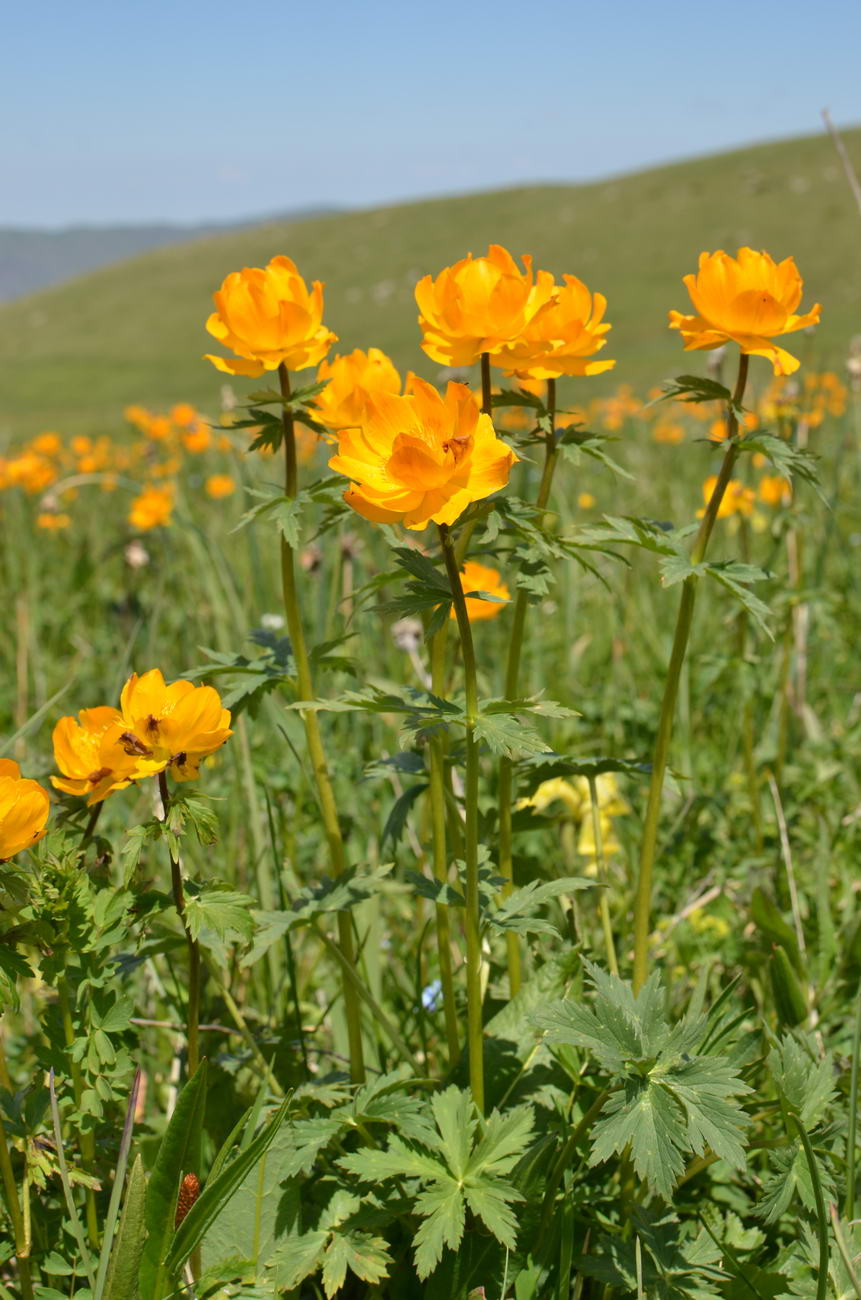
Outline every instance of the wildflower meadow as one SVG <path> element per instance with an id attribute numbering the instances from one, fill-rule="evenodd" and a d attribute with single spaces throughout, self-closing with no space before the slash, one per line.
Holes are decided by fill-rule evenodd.
<path id="1" fill-rule="evenodd" d="M 165 1300 L 169 1297 L 379 1300 L 848 1300 L 861 1295 L 857 1103 L 861 1024 L 859 572 L 861 445 L 861 352 L 849 337 L 839 358 L 818 350 L 820 314 L 790 250 L 710 249 L 678 269 L 676 295 L 650 327 L 676 341 L 679 373 L 638 391 L 613 340 L 613 307 L 576 259 L 559 279 L 524 251 L 497 246 L 415 276 L 415 326 L 432 378 L 401 373 L 371 337 L 339 338 L 315 270 L 274 249 L 266 266 L 231 268 L 200 325 L 200 367 L 211 379 L 211 401 L 117 410 L 114 436 L 48 430 L 12 440 L 0 454 L 5 738 L 0 749 L 0 1298 Z"/>

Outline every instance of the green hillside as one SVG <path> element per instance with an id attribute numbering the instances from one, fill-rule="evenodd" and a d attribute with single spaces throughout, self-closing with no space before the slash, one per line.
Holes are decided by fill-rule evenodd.
<path id="1" fill-rule="evenodd" d="M 130 401 L 161 405 L 185 398 L 213 410 L 221 378 L 199 357 L 212 345 L 203 328 L 213 292 L 228 271 L 286 251 L 306 276 L 327 281 L 327 322 L 340 336 L 342 350 L 375 344 L 389 351 L 398 363 L 432 377 L 436 371 L 419 350 L 413 287 L 418 277 L 492 241 L 535 256 L 537 263 L 557 273 L 573 272 L 607 294 L 617 368 L 607 381 L 592 381 L 592 392 L 625 380 L 642 387 L 680 368 L 679 340 L 666 332 L 666 309 L 687 304 L 680 276 L 694 268 L 699 250 L 748 244 L 796 258 L 809 288 L 805 302 L 823 301 L 823 324 L 806 346 L 817 358 L 840 365 L 852 335 L 861 331 L 861 225 L 832 146 L 824 135 L 761 146 L 583 186 L 549 185 L 443 199 L 250 229 L 154 252 L 0 308 L 0 435 L 5 437 L 51 427 L 72 431 L 110 429 Z M 861 128 L 845 134 L 848 149 L 861 170 Z"/>

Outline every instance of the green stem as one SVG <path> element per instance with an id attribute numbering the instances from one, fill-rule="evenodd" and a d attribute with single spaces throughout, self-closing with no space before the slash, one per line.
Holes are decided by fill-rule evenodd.
<path id="1" fill-rule="evenodd" d="M 84 1089 L 83 1076 L 80 1064 L 72 1058 L 72 1051 L 76 1038 L 71 1007 L 67 977 L 64 973 L 58 977 L 56 988 L 63 1029 L 64 1041 L 68 1053 L 76 1110 L 81 1115 Z M 91 1188 L 87 1188 L 85 1194 L 87 1234 L 94 1251 L 99 1249 L 99 1233 L 95 1194 Z M 95 1140 L 93 1132 L 81 1130 L 79 1134 L 80 1150 L 85 1170 L 92 1175 L 95 1171 Z"/>
<path id="2" fill-rule="evenodd" d="M 636 994 L 646 981 L 648 970 L 648 947 L 651 924 L 652 879 L 663 788 L 681 672 L 687 649 L 693 617 L 698 577 L 693 573 L 684 580 L 653 755 L 651 776 L 641 845 L 634 917 L 634 954 L 633 987 Z M 728 444 L 718 478 L 704 513 L 690 556 L 691 565 L 699 565 L 704 559 L 721 503 L 731 478 L 737 455 L 738 421 L 735 408 L 742 400 L 747 379 L 749 356 L 742 352 L 739 361 L 738 376 L 733 396 L 727 410 Z"/>
<path id="3" fill-rule="evenodd" d="M 478 697 L 476 663 L 468 613 L 455 552 L 448 526 L 440 524 L 439 534 L 458 625 L 464 673 L 466 719 L 465 824 L 466 904 L 465 912 L 469 1074 L 472 1097 L 479 1111 L 484 1114 L 484 1071 L 481 975 L 482 958 L 481 954 L 478 843 L 479 747 L 474 728 L 478 717 Z"/>
<path id="4" fill-rule="evenodd" d="M 181 868 L 172 850 L 170 850 L 171 880 L 174 903 L 186 940 L 188 950 L 189 974 L 186 1023 L 187 1063 L 187 1076 L 190 1080 L 199 1066 L 199 1025 L 201 982 L 201 958 L 199 944 L 192 936 L 187 919 Z M 158 784 L 163 810 L 163 820 L 167 822 L 170 806 L 170 795 L 166 774 L 163 770 L 158 775 Z"/>
<path id="5" fill-rule="evenodd" d="M 856 1155 L 859 1073 L 859 1055 L 861 1055 L 861 988 L 859 988 L 857 999 L 852 1051 L 850 1082 L 846 1164 L 846 1184 L 844 1208 L 844 1217 L 848 1220 L 855 1219 L 856 1185 Z"/>
<path id="6" fill-rule="evenodd" d="M 590 799 L 597 874 L 599 886 L 599 909 L 604 937 L 609 970 L 614 975 L 618 977 L 619 973 L 609 908 L 608 887 L 601 826 L 596 777 L 590 774 L 589 779 Z"/>
<path id="7" fill-rule="evenodd" d="M 819 1247 L 819 1264 L 817 1272 L 817 1283 L 816 1300 L 826 1300 L 828 1285 L 829 1257 L 828 1222 L 822 1185 L 816 1157 L 808 1135 L 796 1114 L 789 1115 L 797 1130 L 803 1146 L 813 1188 L 816 1213 L 816 1224 Z"/>
<path id="8" fill-rule="evenodd" d="M 30 1245 L 27 1239 L 16 1186 L 2 1115 L 0 1115 L 0 1170 L 6 1202 L 12 1223 L 15 1242 L 15 1252 L 21 1286 L 22 1300 L 32 1300 L 34 1295 L 30 1271 L 29 1254 Z"/>
<path id="9" fill-rule="evenodd" d="M 510 896 L 513 888 L 512 806 L 513 798 L 513 764 L 511 759 L 504 757 L 500 759 L 498 785 L 499 848 L 499 874 L 506 882 L 502 889 L 502 897 Z M 505 699 L 518 698 L 519 678 L 526 616 L 528 605 L 528 594 L 525 588 L 519 588 L 515 598 L 505 678 Z M 539 510 L 544 510 L 548 500 L 558 456 L 558 451 L 553 431 L 545 436 L 545 460 L 536 503 Z M 510 996 L 515 996 L 520 989 L 522 980 L 520 946 L 517 934 L 510 930 L 506 935 Z M 548 381 L 547 404 L 552 431 L 555 424 L 555 410 L 556 402 L 555 379 Z"/>
<path id="10" fill-rule="evenodd" d="M 754 722 L 753 699 L 745 679 L 742 724 L 742 746 L 745 770 L 751 804 L 756 852 L 762 853 L 764 839 L 758 776 L 755 757 Z M 749 620 L 747 611 L 743 606 L 737 618 L 738 642 L 737 658 L 740 669 L 744 673 L 747 649 L 747 639 Z M 750 529 L 746 519 L 741 517 L 739 535 L 742 562 L 750 564 Z"/>
<path id="11" fill-rule="evenodd" d="M 301 713 L 317 789 L 320 812 L 334 876 L 340 876 L 346 868 L 346 855 L 317 713 L 313 708 Z M 281 535 L 281 566 L 283 602 L 295 665 L 299 700 L 313 701 L 314 691 L 299 604 L 294 549 Z M 365 1074 L 359 999 L 354 984 L 344 974 L 342 984 L 348 1033 L 352 1082 L 364 1083 Z M 285 455 L 285 496 L 292 499 L 298 493 L 298 479 L 294 421 L 291 408 L 285 404 L 282 415 Z M 340 911 L 337 915 L 338 946 L 346 964 L 353 969 L 356 961 L 351 914 Z M 289 400 L 291 393 L 288 370 L 282 363 L 278 368 L 282 396 Z"/>
<path id="12" fill-rule="evenodd" d="M 448 884 L 448 861 L 446 831 L 445 774 L 443 740 L 442 735 L 434 735 L 430 742 L 430 799 L 432 827 L 434 876 L 438 884 Z M 437 903 L 435 908 L 440 976 L 442 990 L 449 1068 L 453 1067 L 460 1053 L 457 1013 L 454 990 L 449 909 L 446 903 Z M 445 650 L 448 627 L 447 621 L 435 634 L 431 643 L 431 689 L 436 696 L 444 695 L 445 661 Z"/>

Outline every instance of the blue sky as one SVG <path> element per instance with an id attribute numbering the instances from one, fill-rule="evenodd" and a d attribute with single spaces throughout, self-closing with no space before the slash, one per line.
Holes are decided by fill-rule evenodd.
<path id="1" fill-rule="evenodd" d="M 861 123 L 861 4 L 856 0 L 724 0 L 713 4 L 534 0 L 421 4 L 387 0 L 278 0 L 178 0 L 137 5 L 121 0 L 9 6 L 3 20 L 3 144 L 0 225 L 59 226 L 68 223 L 223 220 L 323 203 L 361 205 L 538 180 L 582 180 L 764 139 L 817 132 L 825 105 L 839 124 Z"/>

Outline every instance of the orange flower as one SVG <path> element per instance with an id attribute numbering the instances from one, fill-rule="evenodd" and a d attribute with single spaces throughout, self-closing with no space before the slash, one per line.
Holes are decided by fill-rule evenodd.
<path id="1" fill-rule="evenodd" d="M 48 793 L 38 782 L 22 777 L 17 763 L 8 759 L 0 759 L 0 861 L 6 861 L 24 849 L 33 846 L 46 832 L 46 825 L 50 809 L 50 801 Z"/>
<path id="2" fill-rule="evenodd" d="M 124 687 L 121 696 L 121 710 L 124 727 L 123 742 L 135 759 L 135 777 L 142 777 L 156 774 L 169 768 L 177 780 L 183 781 L 198 778 L 200 762 L 224 743 L 232 733 L 230 712 L 223 708 L 218 692 L 210 686 L 196 686 L 184 679 L 167 685 L 160 670 L 154 669 L 140 676 L 133 674 Z"/>
<path id="3" fill-rule="evenodd" d="M 551 301 L 535 313 L 516 340 L 499 351 L 494 358 L 497 365 L 523 379 L 542 380 L 564 376 L 593 375 L 612 369 L 616 364 L 614 360 L 589 360 L 607 344 L 605 336 L 612 326 L 602 321 L 607 302 L 602 294 L 592 295 L 586 286 L 574 276 L 564 274 L 562 286 L 554 286 Z"/>
<path id="4" fill-rule="evenodd" d="M 339 429 L 358 424 L 362 416 L 366 394 L 371 392 L 400 393 L 402 379 L 389 357 L 378 348 L 371 348 L 366 352 L 356 348 L 351 354 L 335 357 L 331 362 L 323 361 L 318 370 L 318 381 L 328 380 L 326 388 L 316 397 L 312 410 L 316 419 L 329 428 Z"/>
<path id="5" fill-rule="evenodd" d="M 511 254 L 499 245 L 491 245 L 485 257 L 474 258 L 470 255 L 440 272 L 435 279 L 427 274 L 416 286 L 423 350 L 434 360 L 445 365 L 457 366 L 473 364 L 485 351 L 494 359 L 504 347 L 522 337 L 530 320 L 551 298 L 554 288 L 553 275 L 541 271 L 533 278 L 530 256 L 523 256 L 525 271 L 521 271 Z"/>
<path id="6" fill-rule="evenodd" d="M 189 453 L 196 454 L 206 451 L 212 445 L 212 432 L 208 425 L 202 421 L 193 425 L 182 434 L 183 445 Z"/>
<path id="7" fill-rule="evenodd" d="M 758 497 L 764 504 L 774 507 L 786 505 L 791 501 L 792 493 L 791 485 L 788 480 L 779 475 L 764 475 L 760 480 L 758 487 Z"/>
<path id="8" fill-rule="evenodd" d="M 318 365 L 338 337 L 322 325 L 323 284 L 315 280 L 311 293 L 289 257 L 279 256 L 272 259 L 265 268 L 246 268 L 228 275 L 214 299 L 217 310 L 208 319 L 206 329 L 222 344 L 236 354 L 237 359 L 206 355 L 218 370 L 235 375 L 258 376 L 283 364 L 290 369 L 299 370 Z"/>
<path id="9" fill-rule="evenodd" d="M 755 491 L 745 486 L 740 480 L 731 480 L 728 484 L 718 510 L 717 519 L 723 518 L 738 514 L 749 517 L 753 514 L 756 497 Z M 702 490 L 704 503 L 708 505 L 717 482 L 717 475 L 711 475 L 704 481 Z M 705 512 L 703 510 L 698 512 L 701 517 Z"/>
<path id="10" fill-rule="evenodd" d="M 55 726 L 52 736 L 55 762 L 63 776 L 50 778 L 54 787 L 66 793 L 87 797 L 88 805 L 99 803 L 116 790 L 124 788 L 135 778 L 137 757 L 133 747 L 129 750 L 126 738 L 126 726 L 118 710 L 107 706 L 80 710 L 77 721 L 72 715 L 61 718 Z"/>
<path id="11" fill-rule="evenodd" d="M 786 376 L 799 368 L 799 361 L 771 340 L 819 322 L 821 307 L 817 303 L 805 316 L 795 314 L 801 300 L 803 284 L 793 259 L 788 258 L 778 264 L 767 254 L 743 247 L 734 258 L 721 251 L 700 254 L 698 274 L 683 277 L 697 315 L 685 315 L 677 311 L 669 312 L 669 327 L 681 331 L 686 350 L 714 349 L 731 340 L 737 342 L 742 353 L 767 357 L 772 362 L 775 374 Z"/>
<path id="12" fill-rule="evenodd" d="M 65 513 L 59 513 L 51 511 L 43 511 L 37 515 L 36 524 L 40 529 L 48 531 L 59 531 L 68 528 L 71 523 L 71 517 Z"/>
<path id="13" fill-rule="evenodd" d="M 62 442 L 59 434 L 52 432 L 45 432 L 32 439 L 31 446 L 34 451 L 42 455 L 50 456 L 59 454 L 62 449 Z"/>
<path id="14" fill-rule="evenodd" d="M 173 487 L 169 485 L 163 487 L 146 486 L 132 503 L 128 518 L 130 524 L 137 530 L 144 531 L 169 523 L 173 507 Z"/>
<path id="15" fill-rule="evenodd" d="M 177 427 L 184 428 L 189 428 L 198 422 L 198 417 L 194 407 L 187 403 L 179 403 L 172 407 L 170 413 L 170 418 Z"/>
<path id="16" fill-rule="evenodd" d="M 467 611 L 470 622 L 493 619 L 504 609 L 504 602 L 510 601 L 510 590 L 502 581 L 500 573 L 496 570 L 473 561 L 467 561 L 460 575 L 462 585 L 466 598 Z M 497 597 L 497 601 L 489 601 L 471 597 L 469 593 L 478 591 Z M 457 617 L 453 608 L 450 614 L 451 619 Z"/>
<path id="17" fill-rule="evenodd" d="M 207 495 L 211 498 L 217 500 L 232 495 L 236 488 L 235 480 L 229 475 L 225 474 L 216 474 L 208 477 L 205 484 L 205 488 Z"/>
<path id="18" fill-rule="evenodd" d="M 362 516 L 376 522 L 402 522 L 410 529 L 423 529 L 430 522 L 452 524 L 472 501 L 483 499 L 506 485 L 515 455 L 496 435 L 490 418 L 479 411 L 478 402 L 466 386 L 450 382 L 444 398 L 427 382 L 413 377 L 409 396 L 381 393 L 369 394 L 361 426 L 342 430 L 338 434 L 338 453 L 329 460 L 329 467 L 353 480 L 343 498 Z"/>

